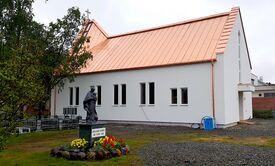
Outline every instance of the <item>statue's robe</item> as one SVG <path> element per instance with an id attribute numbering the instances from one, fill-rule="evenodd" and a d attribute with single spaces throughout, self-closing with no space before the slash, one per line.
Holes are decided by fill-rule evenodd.
<path id="1" fill-rule="evenodd" d="M 97 98 L 95 93 L 90 91 L 89 91 L 86 96 L 83 102 L 83 104 L 84 108 L 87 113 L 86 121 L 87 119 L 87 121 L 91 121 L 96 122 L 98 119 L 97 113 L 95 107 Z"/>

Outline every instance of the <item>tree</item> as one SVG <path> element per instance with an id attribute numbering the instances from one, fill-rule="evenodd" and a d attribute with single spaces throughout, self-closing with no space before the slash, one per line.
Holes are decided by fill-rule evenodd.
<path id="1" fill-rule="evenodd" d="M 81 68 L 85 66 L 87 60 L 93 56 L 82 47 L 87 38 L 78 34 L 80 25 L 83 23 L 83 17 L 77 7 L 68 9 L 68 14 L 61 19 L 51 23 L 48 27 L 33 20 L 32 4 L 34 0 L 1 0 L 0 4 L 0 92 L 0 148 L 3 148 L 7 139 L 14 130 L 22 113 L 23 107 L 27 105 L 32 106 L 43 106 L 49 98 L 51 89 L 56 86 L 62 87 L 65 80 L 73 80 L 76 74 Z"/>

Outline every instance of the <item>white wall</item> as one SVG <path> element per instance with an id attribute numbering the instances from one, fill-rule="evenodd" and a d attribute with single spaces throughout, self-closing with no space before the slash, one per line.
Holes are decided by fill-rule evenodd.
<path id="1" fill-rule="evenodd" d="M 224 73 L 224 99 L 225 123 L 230 123 L 245 119 L 252 117 L 252 96 L 251 92 L 243 92 L 243 112 L 241 115 L 244 117 L 240 117 L 239 106 L 239 98 L 238 85 L 239 83 L 244 84 L 251 84 L 251 72 L 247 50 L 245 40 L 241 23 L 240 15 L 238 15 L 236 21 L 229 39 L 227 47 L 223 55 L 218 57 L 218 64 L 219 60 L 224 63 L 223 71 Z M 239 60 L 238 45 L 238 31 L 240 31 L 240 50 L 241 72 L 241 77 L 239 81 L 239 65 L 238 58 Z M 220 71 L 220 68 L 216 69 Z M 222 96 L 222 94 L 219 95 Z"/>
<path id="2" fill-rule="evenodd" d="M 166 67 L 140 70 L 136 70 L 116 72 L 102 73 L 86 75 L 81 75 L 76 78 L 74 83 L 66 83 L 62 92 L 58 93 L 56 97 L 57 101 L 56 110 L 58 115 L 62 115 L 62 108 L 69 106 L 69 87 L 80 87 L 80 104 L 78 107 L 78 114 L 84 118 L 86 117 L 86 113 L 83 108 L 82 102 L 91 85 L 102 85 L 102 105 L 96 108 L 100 119 L 103 120 L 142 121 L 170 122 L 197 123 L 201 123 L 201 118 L 207 115 L 212 116 L 211 72 L 211 63 L 205 63 L 203 64 L 196 64 L 180 66 Z M 151 106 L 147 105 L 142 107 L 140 105 L 140 82 L 155 82 L 155 105 Z M 126 106 L 113 106 L 113 84 L 127 84 L 127 102 Z M 188 98 L 189 102 L 188 106 L 179 104 L 175 106 L 171 106 L 171 96 L 170 88 L 178 88 L 178 104 L 180 101 L 180 93 L 179 88 L 188 86 Z M 53 116 L 54 105 L 52 101 L 51 110 Z"/>
<path id="3" fill-rule="evenodd" d="M 262 91 L 255 91 L 254 93 L 253 91 L 252 97 L 264 97 L 264 92 Z"/>
<path id="4" fill-rule="evenodd" d="M 225 98 L 224 93 L 225 89 L 224 78 L 225 77 L 224 70 L 224 59 L 223 55 L 219 55 L 217 56 L 217 60 L 214 64 L 214 79 L 215 103 L 215 111 L 216 123 L 219 124 L 225 124 L 225 111 L 224 113 L 225 105 Z"/>
<path id="5" fill-rule="evenodd" d="M 252 118 L 253 118 L 253 114 L 252 103 L 252 92 L 244 92 L 244 105 L 243 116 L 241 120 L 246 120 Z"/>

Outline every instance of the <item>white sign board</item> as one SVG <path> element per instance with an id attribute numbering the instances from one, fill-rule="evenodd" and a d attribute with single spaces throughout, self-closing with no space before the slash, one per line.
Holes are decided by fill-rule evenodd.
<path id="1" fill-rule="evenodd" d="M 106 128 L 94 128 L 96 129 L 92 129 L 92 134 L 91 132 L 92 138 L 102 137 L 106 135 Z"/>

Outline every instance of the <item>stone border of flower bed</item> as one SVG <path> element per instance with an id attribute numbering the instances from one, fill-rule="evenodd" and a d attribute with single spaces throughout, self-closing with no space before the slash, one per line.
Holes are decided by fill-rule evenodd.
<path id="1" fill-rule="evenodd" d="M 70 145 L 69 144 L 65 144 L 55 148 L 51 149 L 50 154 L 53 157 L 61 157 L 70 160 L 97 160 L 108 159 L 114 157 L 120 157 L 118 156 L 129 154 L 130 150 L 129 146 L 125 143 L 125 141 L 120 139 L 120 140 L 112 136 L 106 136 L 94 142 L 92 146 L 88 144 L 88 142 L 84 139 L 76 139 L 72 141 Z"/>

